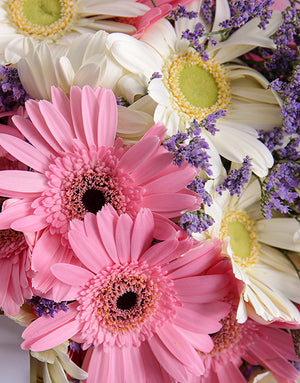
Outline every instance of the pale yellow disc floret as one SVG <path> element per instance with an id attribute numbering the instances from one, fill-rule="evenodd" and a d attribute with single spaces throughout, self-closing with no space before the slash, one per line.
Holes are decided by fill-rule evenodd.
<path id="1" fill-rule="evenodd" d="M 200 121 L 207 116 L 215 111 L 227 109 L 230 104 L 230 87 L 224 67 L 212 59 L 204 61 L 197 52 L 193 50 L 181 55 L 175 55 L 165 63 L 162 71 L 164 83 L 169 92 L 173 107 L 177 109 L 180 116 L 190 123 L 193 119 Z"/>
<path id="2" fill-rule="evenodd" d="M 61 37 L 65 33 L 71 29 L 77 17 L 76 6 L 76 0 L 10 0 L 8 3 L 8 11 L 12 24 L 17 28 L 20 33 L 40 39 L 49 38 L 55 40 Z"/>
<path id="3" fill-rule="evenodd" d="M 233 259 L 240 267 L 245 268 L 249 267 L 255 264 L 259 256 L 259 246 L 257 237 L 256 232 L 254 226 L 254 222 L 250 219 L 248 215 L 242 212 L 231 212 L 226 215 L 222 221 L 220 232 L 220 238 L 225 239 L 229 237 L 230 241 L 230 245 L 233 255 Z"/>

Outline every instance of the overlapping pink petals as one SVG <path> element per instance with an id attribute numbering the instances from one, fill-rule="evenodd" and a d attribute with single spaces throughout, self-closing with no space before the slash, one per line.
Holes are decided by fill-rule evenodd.
<path id="1" fill-rule="evenodd" d="M 69 236 L 70 245 L 83 266 L 56 263 L 51 270 L 60 281 L 73 288 L 73 297 L 68 297 L 74 301 L 67 312 L 61 312 L 54 318 L 41 318 L 32 323 L 23 333 L 24 341 L 22 348 L 40 351 L 53 347 L 67 339 L 73 337 L 77 341 L 89 344 L 90 340 L 84 339 L 83 326 L 95 329 L 96 322 L 85 324 L 79 321 L 77 300 L 83 290 L 101 271 L 119 265 L 149 265 L 146 267 L 162 267 L 164 273 L 172 282 L 180 305 L 174 303 L 176 312 L 174 319 L 168 319 L 158 324 L 155 332 L 147 339 L 142 341 L 139 347 L 130 346 L 130 333 L 126 334 L 125 346 L 109 346 L 106 337 L 100 327 L 97 331 L 97 339 L 94 339 L 95 348 L 89 352 L 88 362 L 89 382 L 103 381 L 108 382 L 129 381 L 135 383 L 165 381 L 163 376 L 186 383 L 190 374 L 200 376 L 204 371 L 203 363 L 196 349 L 209 352 L 214 346 L 208 334 L 218 331 L 222 325 L 218 322 L 228 313 L 228 304 L 220 301 L 228 291 L 228 277 L 225 268 L 219 266 L 219 260 L 221 245 L 218 240 L 207 245 L 196 243 L 190 238 L 174 238 L 152 245 L 154 228 L 154 220 L 150 209 L 141 209 L 134 220 L 127 214 L 118 215 L 111 206 L 106 206 L 96 215 L 87 213 L 83 222 L 78 220 L 72 221 Z"/>

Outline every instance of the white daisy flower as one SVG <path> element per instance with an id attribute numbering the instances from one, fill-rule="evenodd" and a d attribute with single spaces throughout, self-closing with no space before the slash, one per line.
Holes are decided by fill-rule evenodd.
<path id="1" fill-rule="evenodd" d="M 215 25 L 208 25 L 199 17 L 191 20 L 182 18 L 175 22 L 175 27 L 164 18 L 148 28 L 139 41 L 121 34 L 111 34 L 108 39 L 111 44 L 111 51 L 116 60 L 129 72 L 118 82 L 119 90 L 124 91 L 124 97 L 131 103 L 148 91 L 147 99 L 151 98 L 155 105 L 154 120 L 163 122 L 167 127 L 169 136 L 186 130 L 194 119 L 199 122 L 212 113 L 219 110 L 227 110 L 227 116 L 219 120 L 215 127 L 220 130 L 214 135 L 203 130 L 202 134 L 209 146 L 213 173 L 215 178 L 221 171 L 220 155 L 232 161 L 240 163 L 247 154 L 253 160 L 253 171 L 260 176 L 266 176 L 268 167 L 272 166 L 273 158 L 269 151 L 257 138 L 256 129 L 269 129 L 281 124 L 280 99 L 268 88 L 269 82 L 259 73 L 243 64 L 236 58 L 258 46 L 274 48 L 274 44 L 269 36 L 273 34 L 281 23 L 281 15 L 276 13 L 264 31 L 258 28 L 259 19 L 253 19 L 236 31 L 226 40 L 214 46 L 209 45 L 207 50 L 210 60 L 204 61 L 196 51 L 189 46 L 189 42 L 181 38 L 182 32 L 189 28 L 192 32 L 194 26 L 199 22 L 205 25 L 206 30 L 216 32 L 219 22 L 229 17 L 229 8 L 227 0 L 216 0 Z M 202 2 L 198 0 L 189 5 L 186 9 L 199 11 Z M 157 76 L 153 77 L 156 72 L 162 77 Z"/>
<path id="2" fill-rule="evenodd" d="M 243 192 L 241 197 L 231 196 L 227 190 L 220 195 L 216 191 L 214 187 L 214 181 L 207 181 L 207 191 L 211 194 L 213 201 L 211 207 L 205 206 L 205 212 L 211 216 L 215 222 L 209 229 L 202 233 L 193 234 L 195 238 L 199 240 L 218 237 L 224 241 L 224 252 L 231 260 L 234 274 L 243 284 L 237 316 L 238 321 L 243 324 L 249 315 L 264 321 L 275 321 L 275 320 L 300 323 L 300 314 L 298 308 L 291 302 L 300 303 L 300 280 L 295 268 L 295 263 L 290 261 L 280 249 L 294 252 L 300 252 L 300 240 L 299 235 L 300 223 L 292 218 L 280 217 L 267 220 L 263 218 L 260 212 L 260 198 L 261 194 L 259 182 L 253 178 Z"/>
<path id="3" fill-rule="evenodd" d="M 67 376 L 67 374 L 73 378 L 80 380 L 85 380 L 88 375 L 85 371 L 78 367 L 69 357 L 67 353 L 68 349 L 68 341 L 58 346 L 48 350 L 40 352 L 30 352 L 31 357 L 30 360 L 30 379 L 31 383 L 40 381 L 44 383 L 69 383 Z"/>
<path id="4" fill-rule="evenodd" d="M 2 56 L 2 61 L 10 63 L 16 63 L 22 55 L 26 41 L 26 37 L 30 36 L 36 41 L 41 41 L 45 40 L 54 42 L 59 45 L 67 46 L 74 37 L 87 32 L 94 33 L 99 30 L 104 30 L 108 32 L 121 32 L 133 34 L 136 30 L 133 26 L 120 22 L 114 20 L 115 17 L 136 17 L 144 14 L 149 8 L 143 4 L 137 2 L 137 0 L 22 0 L 0 0 L 0 56 Z"/>

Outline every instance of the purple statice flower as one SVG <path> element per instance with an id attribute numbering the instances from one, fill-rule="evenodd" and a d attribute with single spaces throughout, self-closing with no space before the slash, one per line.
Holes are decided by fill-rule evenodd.
<path id="1" fill-rule="evenodd" d="M 246 156 L 243 161 L 242 166 L 238 169 L 231 169 L 228 175 L 225 179 L 221 185 L 216 188 L 216 191 L 221 195 L 224 190 L 228 189 L 231 196 L 235 194 L 240 198 L 242 191 L 243 187 L 249 182 L 251 176 L 252 170 L 251 162 L 248 156 Z"/>
<path id="2" fill-rule="evenodd" d="M 162 78 L 162 74 L 161 74 L 158 72 L 154 72 L 151 76 L 149 82 L 156 78 Z"/>
<path id="3" fill-rule="evenodd" d="M 211 206 L 213 201 L 211 196 L 205 189 L 205 185 L 207 181 L 206 179 L 197 179 L 197 178 L 193 180 L 192 183 L 187 186 L 187 188 L 195 192 L 201 196 L 203 204 L 210 206 Z"/>
<path id="4" fill-rule="evenodd" d="M 263 130 L 259 130 L 258 132 L 259 138 L 263 143 L 269 150 L 271 152 L 272 152 L 277 148 L 282 146 L 283 144 L 282 139 L 283 141 L 283 131 L 282 127 L 275 127 L 274 129 L 268 132 Z"/>
<path id="5" fill-rule="evenodd" d="M 254 18 L 259 17 L 260 19 L 259 27 L 264 29 L 272 15 L 272 11 L 268 8 L 275 2 L 272 0 L 229 0 L 229 4 L 231 12 L 231 18 L 223 21 L 219 24 L 222 29 L 229 30 L 239 28 Z"/>
<path id="6" fill-rule="evenodd" d="M 28 300 L 27 299 L 27 303 L 31 305 L 36 315 L 40 317 L 41 316 L 49 316 L 49 315 L 54 318 L 55 314 L 62 310 L 66 312 L 68 308 L 67 306 L 67 302 L 64 301 L 60 302 L 56 302 L 45 298 L 37 297 L 39 296 L 35 296 Z"/>
<path id="7" fill-rule="evenodd" d="M 118 106 L 122 106 L 127 107 L 130 105 L 126 99 L 120 96 L 119 96 L 117 97 L 116 98 L 116 102 Z"/>
<path id="8" fill-rule="evenodd" d="M 211 226 L 214 224 L 214 220 L 212 217 L 200 210 L 196 210 L 198 211 L 190 212 L 188 211 L 183 214 L 180 219 L 179 223 L 180 227 L 184 230 L 191 236 L 193 233 L 202 232 L 206 230 Z"/>
<path id="9" fill-rule="evenodd" d="M 209 168 L 212 165 L 208 162 L 210 157 L 205 149 L 209 149 L 209 146 L 205 140 L 200 135 L 194 136 L 189 135 L 189 133 L 178 133 L 165 141 L 164 145 L 167 150 L 173 153 L 174 157 L 174 162 L 177 166 L 182 167 L 183 162 L 188 162 L 192 166 L 200 169 L 205 171 L 209 175 L 213 174 Z"/>
<path id="10" fill-rule="evenodd" d="M 261 209 L 264 216 L 269 219 L 273 216 L 272 211 L 278 211 L 284 214 L 300 214 L 297 210 L 299 195 L 296 189 L 300 188 L 300 164 L 296 162 L 280 162 L 273 167 L 264 181 L 262 187 Z"/>
<path id="11" fill-rule="evenodd" d="M 227 114 L 226 110 L 218 110 L 210 114 L 204 119 L 203 118 L 202 124 L 207 131 L 214 135 L 218 130 L 215 126 L 217 119 L 225 117 Z"/>
<path id="12" fill-rule="evenodd" d="M 10 65 L 4 66 L 0 65 L 0 111 L 8 111 L 12 110 L 15 106 L 24 106 L 25 102 L 29 97 L 24 90 L 19 78 L 18 73 L 16 68 Z"/>
<path id="13" fill-rule="evenodd" d="M 198 13 L 193 11 L 189 12 L 186 9 L 186 7 L 179 4 L 176 10 L 171 11 L 169 16 L 168 18 L 172 20 L 176 21 L 180 18 L 185 18 L 192 19 L 198 17 Z"/>
<path id="14" fill-rule="evenodd" d="M 205 28 L 200 22 L 195 25 L 194 31 L 190 31 L 189 28 L 182 32 L 182 38 L 186 39 L 190 44 L 190 46 L 196 50 L 204 61 L 207 61 L 209 58 L 208 54 L 207 54 L 205 49 L 205 45 L 200 43 L 199 39 L 204 36 L 205 32 Z M 212 41 L 215 43 L 215 40 Z"/>
<path id="15" fill-rule="evenodd" d="M 283 126 L 284 132 L 290 135 L 295 134 L 300 135 L 300 75 L 300 65 L 297 65 L 288 81 L 286 82 L 279 79 L 274 80 L 271 84 L 271 88 L 279 93 L 283 100 L 283 104 L 281 112 L 283 119 Z"/>
<path id="16" fill-rule="evenodd" d="M 81 344 L 74 341 L 71 341 L 69 345 L 69 347 L 71 351 L 79 353 L 81 350 L 82 349 Z"/>
<path id="17" fill-rule="evenodd" d="M 200 13 L 204 20 L 207 24 L 211 24 L 213 20 L 213 18 L 215 14 L 215 4 L 214 0 L 204 0 L 202 3 Z"/>

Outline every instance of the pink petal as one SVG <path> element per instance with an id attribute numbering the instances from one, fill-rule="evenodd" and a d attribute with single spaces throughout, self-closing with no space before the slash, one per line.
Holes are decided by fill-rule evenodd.
<path id="1" fill-rule="evenodd" d="M 180 230 L 179 226 L 167 218 L 155 213 L 153 213 L 153 214 L 155 225 L 153 236 L 157 239 L 162 240 L 172 239 L 176 237 L 177 234 Z"/>
<path id="2" fill-rule="evenodd" d="M 70 89 L 70 104 L 73 123 L 74 130 L 77 138 L 83 143 L 87 146 L 87 142 L 85 134 L 83 122 L 84 116 L 82 109 L 82 105 L 81 101 L 82 95 L 82 89 L 76 86 L 72 86 Z"/>
<path id="3" fill-rule="evenodd" d="M 103 243 L 107 253 L 114 262 L 118 264 L 118 256 L 117 251 L 114 234 L 116 229 L 116 225 L 119 217 L 114 209 L 110 206 L 104 206 L 100 212 L 98 212 L 96 216 L 100 234 Z"/>
<path id="4" fill-rule="evenodd" d="M 131 241 L 131 261 L 137 261 L 142 254 L 149 248 L 153 240 L 153 236 L 154 222 L 152 214 L 149 209 L 141 209 L 137 215 L 134 224 Z"/>
<path id="5" fill-rule="evenodd" d="M 225 383 L 245 383 L 245 378 L 237 366 L 229 361 L 227 364 L 223 364 L 219 363 L 216 372 L 219 379 L 220 380 Z"/>
<path id="6" fill-rule="evenodd" d="M 0 272 L 0 306 L 3 306 L 6 296 L 8 288 L 12 270 L 12 263 L 8 260 L 4 259 L 1 263 Z"/>
<path id="7" fill-rule="evenodd" d="M 20 197 L 27 197 L 38 196 L 46 189 L 47 185 L 46 181 L 45 176 L 39 173 L 26 171 L 14 170 L 4 170 L 0 172 L 0 192 L 2 196 L 13 197 L 15 196 Z"/>
<path id="8" fill-rule="evenodd" d="M 159 174 L 164 170 L 171 164 L 172 164 L 173 158 L 172 154 L 166 151 L 161 152 L 163 153 L 158 153 L 142 163 L 138 164 L 139 166 L 133 171 L 132 175 L 134 178 L 136 183 L 140 185 L 149 182 L 150 180 L 158 178 Z"/>
<path id="9" fill-rule="evenodd" d="M 48 166 L 49 162 L 46 156 L 44 156 L 41 152 L 31 145 L 22 140 L 10 135 L 4 134 L 0 134 L 0 145 L 8 152 L 14 157 L 28 166 L 38 171 L 43 173 Z"/>
<path id="10" fill-rule="evenodd" d="M 152 351 L 156 358 L 164 369 L 176 380 L 180 382 L 187 382 L 187 370 L 185 366 L 176 358 L 172 355 L 168 349 L 156 334 L 149 339 L 148 338 L 148 343 Z"/>
<path id="11" fill-rule="evenodd" d="M 160 144 L 159 138 L 155 136 L 150 136 L 148 138 L 138 142 L 127 150 L 120 160 L 118 167 L 123 168 L 126 172 L 131 173 L 140 166 L 147 161 L 150 156 L 156 151 Z M 134 177 L 134 172 L 133 175 Z"/>
<path id="12" fill-rule="evenodd" d="M 211 337 L 207 334 L 195 333 L 194 331 L 190 331 L 186 329 L 179 327 L 177 327 L 174 323 L 174 327 L 177 328 L 186 339 L 195 349 L 204 352 L 209 352 L 213 350 L 214 344 Z"/>
<path id="13" fill-rule="evenodd" d="M 72 142 L 74 138 L 75 138 L 73 134 L 73 130 L 58 109 L 51 103 L 42 99 L 39 103 L 39 107 L 42 114 L 44 118 L 49 130 L 55 141 L 61 147 L 60 151 L 72 151 Z M 52 142 L 51 146 L 53 146 L 53 140 Z"/>
<path id="14" fill-rule="evenodd" d="M 144 196 L 143 201 L 143 206 L 149 208 L 154 211 L 168 218 L 172 218 L 181 215 L 183 210 L 188 210 L 192 211 L 199 207 L 199 199 L 193 195 L 189 195 L 184 193 L 165 193 L 163 194 L 158 194 L 148 195 Z"/>
<path id="15" fill-rule="evenodd" d="M 221 241 L 215 241 L 207 245 L 196 248 L 190 251 L 185 257 L 179 258 L 170 264 L 165 267 L 169 272 L 173 279 L 181 278 L 189 276 L 193 276 L 198 275 L 212 265 L 220 254 L 221 250 Z"/>
<path id="16" fill-rule="evenodd" d="M 69 99 L 66 94 L 65 94 L 61 88 L 53 86 L 51 86 L 51 100 L 56 109 L 60 111 L 64 118 L 67 122 L 73 132 L 73 137 L 75 137 L 75 133 L 72 128 L 73 124 Z"/>
<path id="17" fill-rule="evenodd" d="M 28 141 L 42 153 L 49 158 L 51 155 L 55 155 L 57 154 L 53 148 L 46 142 L 44 138 L 36 129 L 32 122 L 23 117 L 19 116 L 14 116 L 13 121 L 22 134 L 28 139 Z M 38 102 L 32 100 L 30 104 L 30 100 L 26 102 L 27 108 L 32 108 L 38 110 L 39 114 Z M 33 104 L 33 102 L 36 103 L 37 104 Z"/>
<path id="18" fill-rule="evenodd" d="M 193 310 L 191 310 L 186 307 L 178 307 L 176 317 L 174 323 L 181 328 L 186 329 L 193 332 L 207 334 L 217 332 L 223 326 L 216 320 L 206 315 Z M 216 301 L 216 307 L 218 304 Z"/>
<path id="19" fill-rule="evenodd" d="M 30 215 L 17 219 L 11 224 L 11 228 L 12 228 L 17 231 L 30 232 L 34 232 L 39 231 L 43 229 L 47 226 L 48 226 L 47 217 L 43 216 L 35 215 Z"/>
<path id="20" fill-rule="evenodd" d="M 142 138 L 141 140 L 143 140 L 148 137 L 153 135 L 158 136 L 161 142 L 162 142 L 165 137 L 167 130 L 165 126 L 165 125 L 160 122 L 158 122 L 149 129 Z"/>
<path id="21" fill-rule="evenodd" d="M 61 154 L 62 150 L 60 146 L 56 140 L 53 136 L 50 129 L 45 120 L 43 114 L 41 110 L 41 106 L 44 102 L 50 104 L 50 102 L 44 100 L 37 102 L 33 100 L 29 100 L 26 104 L 26 109 L 32 122 L 33 122 L 35 131 L 39 133 L 43 140 L 45 142 L 53 149 L 55 154 Z M 30 138 L 26 136 L 28 139 Z"/>
<path id="22" fill-rule="evenodd" d="M 56 263 L 51 266 L 51 271 L 54 275 L 57 278 L 66 284 L 68 284 L 72 286 L 82 286 L 88 281 L 94 277 L 94 274 L 89 271 L 88 270 L 78 266 L 70 264 L 60 263 Z"/>
<path id="23" fill-rule="evenodd" d="M 21 199 L 22 200 L 6 200 L 9 201 L 15 201 L 12 203 L 8 204 L 4 203 L 2 210 L 0 214 L 0 230 L 6 229 L 10 228 L 13 221 L 18 219 L 18 218 L 26 216 L 30 214 L 31 214 L 32 210 L 31 205 L 32 202 L 25 202 L 25 201 Z"/>
<path id="24" fill-rule="evenodd" d="M 95 348 L 92 353 L 89 364 L 88 369 L 88 376 L 87 383 L 91 383 L 100 382 L 110 383 L 123 382 L 124 378 L 122 374 L 124 368 L 123 364 L 123 360 L 121 350 L 117 348 L 110 348 L 105 352 L 103 351 L 103 347 L 102 345 Z"/>
<path id="25" fill-rule="evenodd" d="M 164 382 L 162 375 L 161 366 L 159 362 L 154 355 L 149 346 L 148 342 L 142 342 L 139 348 L 143 361 L 145 372 L 147 379 L 147 383 L 153 383 Z"/>
<path id="26" fill-rule="evenodd" d="M 98 137 L 97 141 L 99 146 L 106 146 L 108 147 L 113 146 L 116 136 L 118 117 L 117 106 L 116 99 L 113 93 L 110 89 L 101 88 L 98 97 L 99 108 L 98 123 Z"/>
<path id="27" fill-rule="evenodd" d="M 226 290 L 224 288 L 227 284 L 227 279 L 226 275 L 205 275 L 201 276 L 196 276 L 190 277 L 174 280 L 174 286 L 183 302 L 200 303 L 204 303 L 217 300 L 222 298 L 226 294 Z"/>
<path id="28" fill-rule="evenodd" d="M 165 175 L 151 182 L 146 185 L 146 194 L 163 193 L 169 192 L 171 190 L 174 192 L 178 192 L 184 188 L 193 181 L 196 175 L 196 171 L 193 167 L 188 167 L 183 171 L 182 169 Z"/>
<path id="29" fill-rule="evenodd" d="M 204 368 L 199 354 L 194 348 L 182 335 L 175 327 L 168 323 L 161 327 L 157 330 L 157 334 L 168 350 L 182 363 L 186 365 L 191 372 L 197 376 L 203 374 Z"/>
<path id="30" fill-rule="evenodd" d="M 262 331 L 264 337 L 267 337 L 269 341 L 271 346 L 279 353 L 289 360 L 298 360 L 296 355 L 292 338 L 289 333 L 286 332 L 280 329 L 268 327 L 269 326 L 263 326 Z"/>
<path id="31" fill-rule="evenodd" d="M 142 383 L 148 381 L 148 377 L 145 373 L 144 365 L 139 348 L 135 347 L 127 348 L 129 347 L 123 347 L 122 349 L 124 364 L 124 368 L 125 372 L 124 381 L 132 383 Z"/>
<path id="32" fill-rule="evenodd" d="M 32 344 L 33 345 L 40 340 L 43 342 L 48 334 L 50 338 L 50 343 L 44 345 L 41 349 L 35 351 L 41 351 L 54 347 L 59 344 L 72 337 L 72 335 L 66 334 L 65 340 L 58 340 L 58 342 L 55 341 L 55 335 L 51 342 L 51 335 L 55 330 L 59 329 L 63 326 L 67 325 L 67 329 L 70 329 L 73 325 L 78 326 L 74 319 L 77 313 L 76 308 L 78 304 L 77 303 L 73 303 L 68 306 L 68 310 L 66 312 L 61 310 L 56 314 L 54 318 L 46 316 L 41 317 L 31 323 L 23 332 L 22 337 L 26 340 L 21 344 L 22 349 L 32 349 Z M 73 327 L 73 335 L 79 330 L 75 331 L 75 327 Z M 75 323 L 69 327 L 68 325 L 73 322 Z"/>
<path id="33" fill-rule="evenodd" d="M 172 239 L 174 240 L 169 240 L 161 242 L 158 243 L 150 247 L 147 251 L 142 254 L 139 260 L 141 262 L 146 262 L 150 265 L 160 264 L 164 264 L 165 260 L 169 258 L 170 254 L 173 255 L 173 253 L 177 247 L 178 245 L 178 240 L 176 239 Z"/>
<path id="34" fill-rule="evenodd" d="M 132 220 L 128 214 L 122 214 L 119 218 L 117 222 L 115 238 L 119 261 L 122 264 L 129 263 L 130 261 L 131 247 L 130 241 L 133 224 Z"/>
<path id="35" fill-rule="evenodd" d="M 72 248 L 76 255 L 85 266 L 89 269 L 95 273 L 98 273 L 100 269 L 101 269 L 112 264 L 112 262 L 104 247 L 102 243 L 99 235 L 95 238 L 94 232 L 89 232 L 84 230 L 84 224 L 81 222 L 77 222 L 72 221 L 70 225 L 70 230 L 68 236 L 69 241 Z"/>
<path id="36" fill-rule="evenodd" d="M 81 99 L 81 103 L 83 118 L 83 126 L 87 143 L 89 147 L 90 146 L 96 145 L 97 141 L 97 130 L 102 129 L 106 129 L 106 126 L 102 126 L 100 120 L 98 123 L 99 107 L 99 103 L 97 99 L 94 91 L 88 86 L 84 86 L 82 90 Z"/>

